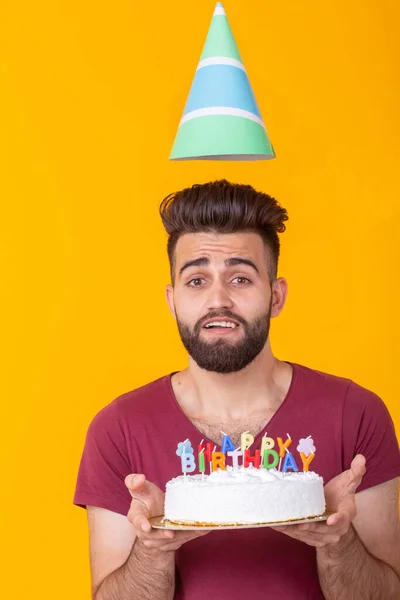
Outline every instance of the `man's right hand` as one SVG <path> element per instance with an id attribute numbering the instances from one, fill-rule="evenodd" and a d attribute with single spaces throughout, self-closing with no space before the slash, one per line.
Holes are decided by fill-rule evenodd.
<path id="1" fill-rule="evenodd" d="M 136 536 L 146 547 L 166 551 L 174 551 L 178 549 L 186 542 L 207 534 L 210 531 L 178 531 L 153 529 L 149 521 L 151 517 L 161 516 L 164 511 L 164 492 L 154 484 L 146 480 L 145 475 L 141 474 L 130 474 L 125 479 L 125 484 L 129 490 L 132 497 L 131 505 L 127 517 L 134 527 Z"/>

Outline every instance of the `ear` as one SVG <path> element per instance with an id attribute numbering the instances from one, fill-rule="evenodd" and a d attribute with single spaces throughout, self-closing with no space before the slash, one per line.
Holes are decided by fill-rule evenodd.
<path id="1" fill-rule="evenodd" d="M 174 297 L 173 286 L 169 283 L 166 287 L 166 298 L 169 308 L 170 312 L 176 321 L 176 316 L 174 302 Z"/>
<path id="2" fill-rule="evenodd" d="M 283 278 L 277 278 L 272 284 L 272 297 L 271 314 L 271 318 L 277 317 L 282 311 L 287 298 L 288 292 L 288 286 L 287 281 Z"/>

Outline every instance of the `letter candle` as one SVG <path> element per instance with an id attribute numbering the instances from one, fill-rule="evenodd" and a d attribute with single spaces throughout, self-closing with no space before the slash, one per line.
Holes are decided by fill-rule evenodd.
<path id="1" fill-rule="evenodd" d="M 203 438 L 198 446 L 198 455 L 203 449 L 204 453 L 204 457 L 207 457 L 207 461 L 209 462 L 210 468 L 210 474 L 211 472 L 212 452 L 213 452 L 211 443 L 207 443 L 207 447 L 205 449 L 204 442 L 203 444 L 204 440 Z M 206 460 L 206 458 L 203 459 Z"/>
<path id="2" fill-rule="evenodd" d="M 207 456 L 208 461 L 211 461 L 212 459 L 212 454 L 213 450 L 212 445 L 211 443 L 207 443 L 207 447 L 205 451 L 205 455 Z M 215 447 L 214 448 L 215 450 Z"/>
<path id="3" fill-rule="evenodd" d="M 200 450 L 200 451 L 198 455 L 199 467 L 199 471 L 201 472 L 202 476 L 202 481 L 204 481 L 205 466 L 204 447 Z"/>
<path id="4" fill-rule="evenodd" d="M 283 444 L 283 442 L 282 438 L 278 437 L 277 439 L 279 447 L 279 457 L 280 457 L 278 470 L 280 471 L 281 469 L 281 465 L 282 459 L 285 455 L 285 451 L 290 445 L 292 441 L 292 440 L 289 434 L 287 432 L 287 436 L 288 438 Z"/>
<path id="5" fill-rule="evenodd" d="M 184 472 L 184 476 L 186 479 L 186 466 L 187 468 L 186 460 L 185 445 L 189 440 L 189 438 L 186 438 L 183 443 L 182 463 L 182 468 Z"/>
<path id="6" fill-rule="evenodd" d="M 238 457 L 243 455 L 244 454 L 240 451 L 240 447 L 239 447 L 233 451 L 228 451 L 227 455 L 232 458 L 232 462 L 233 470 L 235 471 L 237 470 L 239 466 L 238 461 Z"/>
<path id="7" fill-rule="evenodd" d="M 298 467 L 294 458 L 290 451 L 286 448 L 285 447 L 286 453 L 284 463 L 282 468 L 282 472 L 287 472 L 289 468 L 293 470 L 293 471 L 298 472 Z"/>
<path id="8" fill-rule="evenodd" d="M 269 470 L 270 469 L 275 468 L 278 464 L 278 454 L 275 450 L 271 449 L 267 449 L 264 451 L 263 462 L 263 467 Z M 270 455 L 272 458 L 272 463 L 269 463 L 269 459 Z"/>
<path id="9" fill-rule="evenodd" d="M 248 432 L 250 431 L 247 431 L 241 434 L 241 450 L 244 456 L 245 449 L 246 450 L 251 446 L 254 441 L 254 439 L 253 435 Z"/>
<path id="10" fill-rule="evenodd" d="M 196 468 L 196 466 L 193 453 L 193 449 L 190 443 L 187 448 L 189 452 L 186 452 L 186 443 L 190 440 L 184 440 L 186 441 L 177 446 L 179 447 L 177 453 L 181 458 L 181 465 L 185 478 L 187 472 L 192 473 Z"/>
<path id="11" fill-rule="evenodd" d="M 210 474 L 212 473 L 213 469 L 213 454 L 215 453 L 216 449 L 216 445 L 215 445 L 212 452 L 211 457 L 209 454 L 209 461 Z"/>
<path id="12" fill-rule="evenodd" d="M 228 451 L 232 451 L 236 450 L 229 435 L 221 431 L 224 437 L 223 438 L 222 443 L 221 450 L 225 455 Z"/>
<path id="13" fill-rule="evenodd" d="M 205 448 L 203 442 L 204 442 L 204 438 L 203 438 L 198 445 L 198 458 L 199 470 L 202 474 L 202 479 L 204 479 L 205 465 L 205 459 L 204 454 Z"/>
<path id="14" fill-rule="evenodd" d="M 301 452 L 300 451 L 300 456 L 302 461 L 303 467 L 303 471 L 308 472 L 309 468 L 309 466 L 315 456 L 315 454 L 314 453 L 310 453 L 307 457 L 305 453 Z"/>
<path id="15" fill-rule="evenodd" d="M 260 468 L 263 468 L 264 464 L 263 464 L 265 452 L 267 450 L 273 450 L 271 449 L 275 447 L 275 442 L 271 437 L 267 437 L 267 431 L 262 438 L 260 454 L 261 455 Z"/>
<path id="16" fill-rule="evenodd" d="M 222 452 L 213 452 L 212 459 L 212 465 L 213 471 L 217 471 L 218 467 L 223 470 L 226 470 L 225 461 L 225 454 Z"/>
<path id="17" fill-rule="evenodd" d="M 297 450 L 300 454 L 303 466 L 303 471 L 307 472 L 309 470 L 309 466 L 315 456 L 315 451 L 316 449 L 314 445 L 313 440 L 310 435 L 305 438 L 301 438 L 299 441 L 299 445 L 297 446 Z"/>
<path id="18" fill-rule="evenodd" d="M 255 468 L 259 468 L 261 460 L 260 459 L 260 450 L 256 449 L 254 456 L 251 456 L 250 451 L 251 450 L 245 450 L 243 464 L 245 468 L 249 466 L 251 462 Z"/>

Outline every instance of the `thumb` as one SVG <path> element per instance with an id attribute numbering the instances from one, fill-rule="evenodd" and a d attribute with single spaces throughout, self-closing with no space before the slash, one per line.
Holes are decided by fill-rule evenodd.
<path id="1" fill-rule="evenodd" d="M 350 475 L 349 480 L 350 487 L 352 493 L 356 493 L 355 492 L 358 486 L 359 486 L 366 471 L 366 460 L 364 456 L 358 453 L 353 459 L 350 466 L 349 475 Z"/>
<path id="2" fill-rule="evenodd" d="M 132 496 L 142 491 L 143 488 L 146 481 L 145 474 L 129 474 L 125 479 L 125 484 Z"/>

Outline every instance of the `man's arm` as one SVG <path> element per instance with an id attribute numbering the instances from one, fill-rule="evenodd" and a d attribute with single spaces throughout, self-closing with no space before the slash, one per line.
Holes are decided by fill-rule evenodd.
<path id="1" fill-rule="evenodd" d="M 375 600 L 379 599 L 392 600 L 400 600 L 400 529 L 398 513 L 398 483 L 396 479 L 361 492 L 355 496 L 357 515 L 347 533 L 338 542 L 317 548 L 317 559 L 319 576 L 322 589 L 327 600 Z"/>
<path id="2" fill-rule="evenodd" d="M 398 484 L 396 479 L 355 494 L 365 472 L 365 458 L 358 454 L 352 461 L 350 468 L 332 479 L 325 487 L 327 510 L 333 512 L 324 523 L 311 523 L 288 526 L 279 526 L 275 529 L 316 548 L 320 581 L 326 600 L 400 600 L 400 530 L 398 508 Z"/>
<path id="3" fill-rule="evenodd" d="M 198 537 L 206 535 L 209 531 L 176 531 L 152 529 L 149 519 L 161 515 L 164 509 L 164 493 L 154 484 L 146 480 L 144 474 L 128 475 L 124 481 L 132 497 L 131 506 L 127 517 L 104 509 L 88 507 L 93 600 L 173 600 L 175 589 L 175 552 L 183 544 Z"/>
<path id="4" fill-rule="evenodd" d="M 136 538 L 134 528 L 125 516 L 103 509 L 94 507 L 88 507 L 88 516 L 90 536 L 90 556 L 92 580 L 92 596 L 94 600 L 169 600 L 173 598 L 174 592 L 174 580 L 175 568 L 173 551 L 167 552 L 155 549 L 149 549 Z"/>

